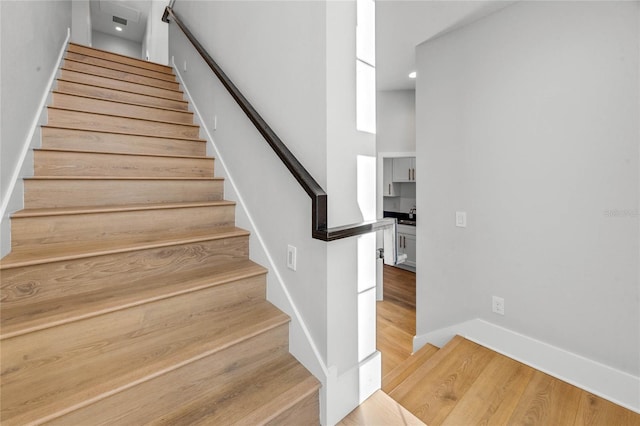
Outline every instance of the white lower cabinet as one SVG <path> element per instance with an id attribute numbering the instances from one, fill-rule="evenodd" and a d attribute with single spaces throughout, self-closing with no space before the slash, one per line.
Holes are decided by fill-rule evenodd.
<path id="1" fill-rule="evenodd" d="M 404 225 L 397 225 L 397 252 L 398 256 L 405 254 L 408 256 L 403 264 L 415 268 L 416 266 L 416 229 L 414 226 Z"/>

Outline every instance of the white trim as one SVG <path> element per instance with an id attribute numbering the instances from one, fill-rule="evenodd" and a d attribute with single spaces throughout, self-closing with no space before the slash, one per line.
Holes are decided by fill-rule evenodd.
<path id="1" fill-rule="evenodd" d="M 48 80 L 47 87 L 42 97 L 36 113 L 31 124 L 28 134 L 23 143 L 23 147 L 16 165 L 4 198 L 0 207 L 0 219 L 4 219 L 8 206 L 17 182 L 21 177 L 20 173 L 24 162 L 28 152 L 31 147 L 32 141 L 37 128 L 40 124 L 41 115 L 47 103 L 49 95 L 52 89 L 65 52 L 70 39 L 71 29 L 67 27 L 67 35 L 65 40 L 62 45 L 56 64 Z"/>
<path id="2" fill-rule="evenodd" d="M 283 280 L 267 247 L 261 234 L 258 229 L 236 184 L 224 161 L 220 155 L 213 138 L 188 89 L 185 84 L 179 69 L 172 57 L 172 65 L 182 88 L 190 104 L 193 108 L 193 112 L 197 116 L 206 135 L 207 142 L 211 144 L 216 157 L 216 164 L 223 169 L 226 179 L 233 189 L 237 198 L 237 206 L 243 210 L 250 224 L 250 231 L 257 239 L 269 263 L 269 269 L 274 275 L 283 292 L 287 299 L 295 321 L 299 324 L 312 350 L 317 362 L 325 376 L 325 378 L 329 376 L 329 370 L 323 361 L 319 351 L 312 338 L 308 328 L 285 285 Z"/>
<path id="3" fill-rule="evenodd" d="M 480 319 L 475 319 L 414 337 L 414 352 L 428 342 L 440 347 L 456 334 L 541 371 L 640 414 L 640 377 L 635 376 L 582 356 Z"/>

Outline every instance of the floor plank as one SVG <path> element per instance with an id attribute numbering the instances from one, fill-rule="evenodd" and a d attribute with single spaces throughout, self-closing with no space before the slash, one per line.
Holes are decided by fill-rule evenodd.
<path id="1" fill-rule="evenodd" d="M 382 391 L 379 390 L 370 397 L 340 422 L 337 426 L 356 426 L 363 425 L 370 426 L 411 425 L 419 426 L 425 424 Z"/>

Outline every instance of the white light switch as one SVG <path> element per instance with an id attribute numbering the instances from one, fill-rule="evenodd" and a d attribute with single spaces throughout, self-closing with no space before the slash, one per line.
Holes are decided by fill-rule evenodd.
<path id="1" fill-rule="evenodd" d="M 456 222 L 455 222 L 457 227 L 466 227 L 467 225 L 467 223 L 466 212 L 462 212 L 458 211 L 456 213 Z"/>
<path id="2" fill-rule="evenodd" d="M 288 244 L 287 251 L 287 267 L 292 270 L 296 271 L 297 252 L 297 248 L 295 246 L 289 245 Z"/>

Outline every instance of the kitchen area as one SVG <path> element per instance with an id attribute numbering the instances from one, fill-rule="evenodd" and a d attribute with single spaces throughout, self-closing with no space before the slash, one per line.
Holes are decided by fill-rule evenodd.
<path id="1" fill-rule="evenodd" d="M 396 257 L 387 257 L 385 264 L 415 272 L 416 268 L 416 229 L 417 223 L 416 200 L 416 166 L 415 155 L 405 157 L 386 157 L 382 159 L 382 173 L 383 217 L 395 218 L 397 222 L 395 245 Z"/>
<path id="2" fill-rule="evenodd" d="M 416 227 L 417 223 L 416 200 L 416 156 L 407 157 L 387 157 L 382 159 L 382 170 L 383 217 L 395 218 L 398 224 L 396 230 L 395 246 L 396 254 L 393 265 L 389 260 L 384 263 L 414 272 L 416 268 Z"/>

